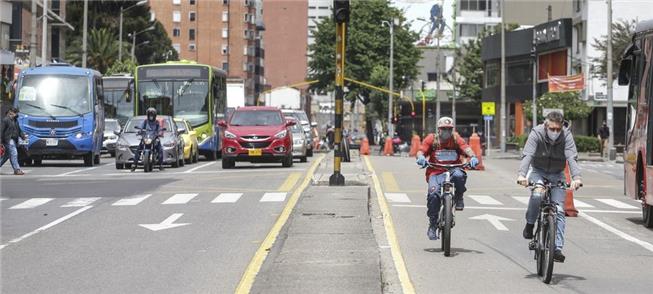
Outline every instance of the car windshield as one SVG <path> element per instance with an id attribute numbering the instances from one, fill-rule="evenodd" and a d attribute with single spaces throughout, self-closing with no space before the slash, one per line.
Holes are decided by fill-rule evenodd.
<path id="1" fill-rule="evenodd" d="M 209 83 L 205 80 L 195 80 L 191 78 L 183 81 L 179 80 L 163 80 L 141 81 L 138 83 L 139 99 L 146 110 L 149 106 L 162 110 L 163 115 L 171 115 L 188 120 L 192 126 L 196 127 L 208 122 L 208 97 Z"/>
<path id="2" fill-rule="evenodd" d="M 277 111 L 236 111 L 232 116 L 230 124 L 236 126 L 258 126 L 279 125 L 283 124 L 283 120 L 281 114 Z"/>
<path id="3" fill-rule="evenodd" d="M 141 127 L 145 118 L 133 118 L 128 121 L 125 127 L 125 133 L 136 133 L 140 130 L 136 129 Z M 166 132 L 170 132 L 172 129 L 169 119 L 156 119 L 158 120 L 160 125 L 163 123 L 162 127 L 166 128 Z"/>
<path id="4" fill-rule="evenodd" d="M 119 130 L 120 128 L 118 121 L 112 120 L 108 120 L 110 121 L 105 121 L 105 131 L 110 131 Z"/>
<path id="5" fill-rule="evenodd" d="M 291 129 L 292 133 L 302 133 L 304 131 L 300 124 L 295 124 Z"/>
<path id="6" fill-rule="evenodd" d="M 22 113 L 34 116 L 48 116 L 52 117 L 61 116 L 69 116 L 80 115 L 91 112 L 93 103 L 89 88 L 89 80 L 87 76 L 64 75 L 27 75 L 23 79 L 18 96 L 18 106 Z"/>

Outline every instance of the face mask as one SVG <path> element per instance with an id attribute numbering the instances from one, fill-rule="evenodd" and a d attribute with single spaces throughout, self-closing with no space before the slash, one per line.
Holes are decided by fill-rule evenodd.
<path id="1" fill-rule="evenodd" d="M 442 140 L 447 140 L 451 138 L 453 130 L 449 129 L 443 129 L 439 130 L 439 135 Z"/>
<path id="2" fill-rule="evenodd" d="M 148 120 L 151 121 L 155 120 L 154 119 L 154 117 L 152 116 L 148 116 Z"/>
<path id="3" fill-rule="evenodd" d="M 547 130 L 547 135 L 552 141 L 556 141 L 557 139 L 561 133 L 562 132 L 554 132 L 550 130 Z"/>

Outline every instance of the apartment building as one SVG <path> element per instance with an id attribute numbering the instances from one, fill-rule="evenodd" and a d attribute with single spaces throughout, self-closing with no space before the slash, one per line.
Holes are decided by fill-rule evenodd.
<path id="1" fill-rule="evenodd" d="M 307 11 L 309 4 L 307 1 L 265 1 L 265 13 L 263 17 L 266 26 L 265 36 L 266 46 L 266 55 L 265 76 L 268 84 L 273 88 L 294 84 L 304 81 L 307 71 L 307 34 L 309 34 L 307 25 L 308 15 Z"/>

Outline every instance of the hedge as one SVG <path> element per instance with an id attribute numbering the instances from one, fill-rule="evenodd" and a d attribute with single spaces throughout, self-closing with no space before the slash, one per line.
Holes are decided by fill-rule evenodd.
<path id="1" fill-rule="evenodd" d="M 597 137 L 587 136 L 574 136 L 575 141 L 578 152 L 600 152 L 600 142 Z M 516 136 L 508 138 L 508 143 L 512 143 L 518 145 L 520 149 L 523 149 L 528 136 L 524 134 L 525 135 Z"/>

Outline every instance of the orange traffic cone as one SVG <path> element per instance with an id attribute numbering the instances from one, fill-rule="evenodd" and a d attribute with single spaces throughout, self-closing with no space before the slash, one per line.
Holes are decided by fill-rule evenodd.
<path id="1" fill-rule="evenodd" d="M 387 156 L 393 156 L 394 152 L 393 144 L 392 139 L 391 137 L 387 137 L 385 141 L 384 147 L 383 154 Z"/>
<path id="2" fill-rule="evenodd" d="M 480 137 L 476 134 L 478 133 L 474 133 L 470 136 L 469 143 L 471 148 L 479 161 L 479 163 L 476 167 L 475 169 L 478 170 L 483 170 L 485 169 L 483 163 L 481 146 Z"/>
<path id="3" fill-rule="evenodd" d="M 566 190 L 566 195 L 564 211 L 565 209 L 565 215 L 571 217 L 577 217 L 578 213 L 578 211 L 575 207 L 573 199 L 573 190 Z M 569 168 L 567 163 L 565 170 L 565 174 L 566 182 L 570 182 L 571 180 Z"/>
<path id="4" fill-rule="evenodd" d="M 411 142 L 411 146 L 409 154 L 410 157 L 415 157 L 420 148 L 421 144 L 421 141 L 419 136 L 415 134 L 416 135 L 413 135 Z"/>
<path id="5" fill-rule="evenodd" d="M 368 138 L 366 137 L 365 136 L 362 140 L 360 147 L 360 155 L 368 155 L 370 154 L 370 150 Z"/>

